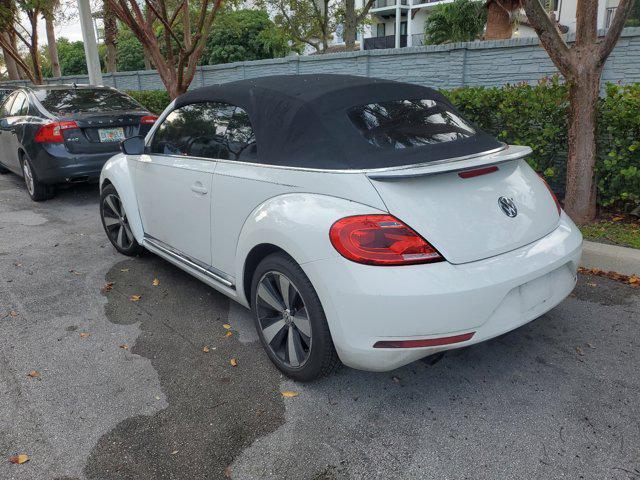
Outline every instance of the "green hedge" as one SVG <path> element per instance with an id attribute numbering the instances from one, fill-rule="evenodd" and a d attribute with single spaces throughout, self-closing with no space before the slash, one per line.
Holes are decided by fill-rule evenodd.
<path id="1" fill-rule="evenodd" d="M 543 173 L 555 191 L 562 197 L 564 193 L 568 137 L 567 132 L 568 91 L 566 86 L 555 78 L 543 81 L 537 85 L 518 84 L 501 87 L 467 87 L 444 92 L 460 110 L 468 118 L 503 142 L 532 146 L 534 153 L 528 160 L 536 171 Z M 599 103 L 598 157 L 596 168 L 599 205 L 628 209 L 640 204 L 640 84 L 625 86 L 607 84 L 606 94 Z M 160 113 L 171 100 L 165 91 L 131 91 L 130 94 L 153 112 Z"/>
<path id="2" fill-rule="evenodd" d="M 161 90 L 155 90 L 153 91 L 127 91 L 126 93 L 131 96 L 152 112 L 156 114 L 160 114 L 170 102 L 170 97 L 167 91 Z"/>
<path id="3" fill-rule="evenodd" d="M 554 78 L 533 86 L 522 84 L 499 87 L 467 87 L 444 92 L 466 117 L 503 142 L 531 146 L 534 152 L 529 161 L 533 168 L 544 175 L 557 193 L 563 197 L 565 180 L 568 137 L 567 113 L 569 104 L 567 87 Z M 628 209 L 640 204 L 640 84 L 624 86 L 607 84 L 605 96 L 599 101 L 598 155 L 596 167 L 596 176 L 598 188 L 598 201 L 600 205 Z"/>

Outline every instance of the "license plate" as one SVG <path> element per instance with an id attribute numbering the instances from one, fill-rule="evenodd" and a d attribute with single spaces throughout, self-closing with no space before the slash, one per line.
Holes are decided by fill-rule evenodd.
<path id="1" fill-rule="evenodd" d="M 124 131 L 123 128 L 119 127 L 120 128 L 100 129 L 98 130 L 100 142 L 119 142 L 125 139 Z"/>

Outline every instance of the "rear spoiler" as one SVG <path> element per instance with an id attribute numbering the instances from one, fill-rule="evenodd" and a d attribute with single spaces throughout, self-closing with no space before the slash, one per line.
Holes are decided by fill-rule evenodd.
<path id="1" fill-rule="evenodd" d="M 522 158 L 532 153 L 532 149 L 528 146 L 506 145 L 496 151 L 489 152 L 469 157 L 452 158 L 447 160 L 382 170 L 370 171 L 366 173 L 367 177 L 373 180 L 386 181 L 398 180 L 432 175 L 449 172 L 461 171 L 486 165 L 492 165 Z"/>

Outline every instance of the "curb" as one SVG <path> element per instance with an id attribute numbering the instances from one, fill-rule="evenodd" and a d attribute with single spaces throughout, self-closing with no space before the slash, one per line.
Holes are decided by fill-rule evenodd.
<path id="1" fill-rule="evenodd" d="M 595 268 L 606 272 L 611 271 L 629 276 L 634 275 L 640 276 L 640 250 L 636 249 L 587 241 L 583 241 L 583 252 L 580 266 L 586 268 Z"/>

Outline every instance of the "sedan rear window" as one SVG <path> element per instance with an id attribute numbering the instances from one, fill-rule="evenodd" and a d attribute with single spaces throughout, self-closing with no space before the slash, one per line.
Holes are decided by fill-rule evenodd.
<path id="1" fill-rule="evenodd" d="M 35 90 L 35 95 L 45 108 L 50 112 L 58 114 L 84 112 L 97 112 L 131 110 L 144 110 L 143 107 L 130 97 L 114 90 L 103 89 L 70 88 L 68 89 Z"/>
<path id="2" fill-rule="evenodd" d="M 378 147 L 389 149 L 401 149 L 454 141 L 475 135 L 475 130 L 463 119 L 443 103 L 428 99 L 419 99 L 415 100 L 407 99 L 373 103 L 352 108 L 348 112 L 349 118 L 369 143 Z"/>

